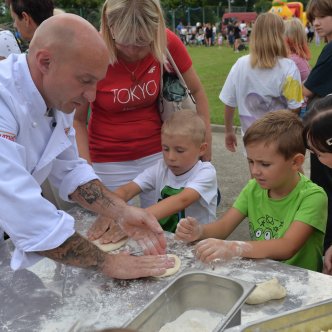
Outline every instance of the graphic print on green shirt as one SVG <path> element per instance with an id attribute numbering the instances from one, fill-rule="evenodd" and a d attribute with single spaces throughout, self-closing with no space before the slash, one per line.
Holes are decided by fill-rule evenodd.
<path id="1" fill-rule="evenodd" d="M 253 223 L 249 222 L 249 227 L 250 235 L 251 239 L 256 240 L 265 240 L 276 239 L 280 236 L 277 235 L 280 233 L 280 229 L 282 229 L 284 225 L 284 221 L 274 217 L 267 214 L 264 216 L 262 216 L 258 218 L 255 224 L 255 226 Z"/>
<path id="2" fill-rule="evenodd" d="M 164 218 L 160 219 L 159 222 L 163 229 L 163 230 L 168 231 L 174 233 L 176 229 L 178 223 L 181 218 L 185 218 L 185 209 L 174 214 Z M 184 190 L 184 188 L 175 189 L 171 187 L 167 186 L 165 186 L 161 191 L 161 199 L 158 200 L 158 202 L 164 199 L 178 194 Z"/>

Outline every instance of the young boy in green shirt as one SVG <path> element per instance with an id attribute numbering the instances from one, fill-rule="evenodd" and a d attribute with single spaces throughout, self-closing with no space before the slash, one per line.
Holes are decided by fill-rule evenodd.
<path id="1" fill-rule="evenodd" d="M 179 222 L 176 232 L 176 238 L 188 242 L 204 239 L 196 245 L 197 257 L 204 262 L 234 257 L 259 258 L 268 258 L 282 261 L 286 263 L 316 271 L 322 271 L 322 253 L 327 214 L 327 196 L 323 190 L 299 172 L 305 158 L 305 147 L 302 137 L 303 126 L 301 120 L 294 114 L 286 109 L 270 112 L 257 121 L 248 129 L 243 138 L 251 173 L 253 177 L 244 188 L 233 205 L 224 216 L 210 224 L 203 225 L 193 218 L 187 217 Z M 251 241 L 229 241 L 225 240 L 245 218 L 248 218 Z"/>

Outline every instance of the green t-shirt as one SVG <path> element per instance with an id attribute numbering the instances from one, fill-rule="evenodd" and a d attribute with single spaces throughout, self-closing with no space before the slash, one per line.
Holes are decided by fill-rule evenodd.
<path id="1" fill-rule="evenodd" d="M 175 233 L 178 224 L 181 218 L 185 218 L 185 210 L 184 210 L 179 211 L 179 212 L 169 216 L 163 218 L 159 220 L 160 225 L 162 226 L 163 230 Z M 171 187 L 167 186 L 166 186 L 161 190 L 161 195 L 162 199 L 165 199 L 171 196 L 176 195 L 183 191 L 184 189 L 183 187 L 178 189 L 175 189 Z"/>
<path id="2" fill-rule="evenodd" d="M 269 198 L 267 189 L 262 189 L 255 180 L 250 180 L 232 206 L 249 218 L 249 226 L 250 236 L 252 240 L 262 240 L 277 239 L 283 237 L 293 221 L 300 221 L 313 227 L 314 231 L 308 240 L 300 250 L 293 257 L 283 262 L 288 264 L 316 271 L 321 271 L 322 265 L 323 243 L 327 220 L 327 196 L 323 189 L 312 182 L 300 173 L 300 180 L 294 189 L 285 197 L 281 199 L 273 199 Z"/>

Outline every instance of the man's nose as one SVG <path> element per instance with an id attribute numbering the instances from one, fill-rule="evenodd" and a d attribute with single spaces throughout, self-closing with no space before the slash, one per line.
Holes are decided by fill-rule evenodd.
<path id="1" fill-rule="evenodd" d="M 96 96 L 96 87 L 95 85 L 92 87 L 90 87 L 85 90 L 83 94 L 84 98 L 89 102 L 93 102 L 95 100 Z"/>

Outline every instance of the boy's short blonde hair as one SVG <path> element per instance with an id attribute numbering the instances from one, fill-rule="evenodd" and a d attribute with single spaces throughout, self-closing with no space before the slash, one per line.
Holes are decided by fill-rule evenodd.
<path id="1" fill-rule="evenodd" d="M 205 142 L 205 138 L 206 130 L 205 124 L 202 118 L 195 112 L 191 110 L 187 109 L 183 109 L 183 110 L 176 112 L 168 119 L 163 123 L 161 130 L 161 134 L 172 135 L 179 135 L 183 136 L 190 137 L 195 145 L 200 145 Z"/>
<path id="2" fill-rule="evenodd" d="M 126 44 L 137 45 L 150 43 L 151 51 L 153 55 L 160 63 L 164 63 L 167 46 L 166 27 L 161 6 L 159 0 L 106 0 L 102 8 L 101 23 L 101 33 L 110 53 L 110 64 L 117 63 L 117 56 L 116 52 L 115 41 Z M 115 34 L 114 41 L 111 32 L 111 26 Z"/>
<path id="3" fill-rule="evenodd" d="M 277 62 L 279 57 L 287 57 L 287 51 L 284 39 L 284 23 L 281 17 L 272 13 L 264 13 L 259 15 L 254 24 L 250 38 L 250 62 L 252 67 L 265 68 L 273 68 Z"/>
<path id="4" fill-rule="evenodd" d="M 243 138 L 244 145 L 247 146 L 253 143 L 263 143 L 267 146 L 275 142 L 277 146 L 277 152 L 283 156 L 287 160 L 299 153 L 305 155 L 306 150 L 302 135 L 303 131 L 303 124 L 299 117 L 295 114 L 288 110 L 279 110 L 266 113 L 263 117 L 255 121 L 247 130 Z"/>
<path id="5" fill-rule="evenodd" d="M 311 0 L 307 5 L 306 12 L 307 18 L 309 22 L 313 22 L 316 16 L 317 17 L 321 17 L 332 16 L 332 1 L 330 0 Z"/>

